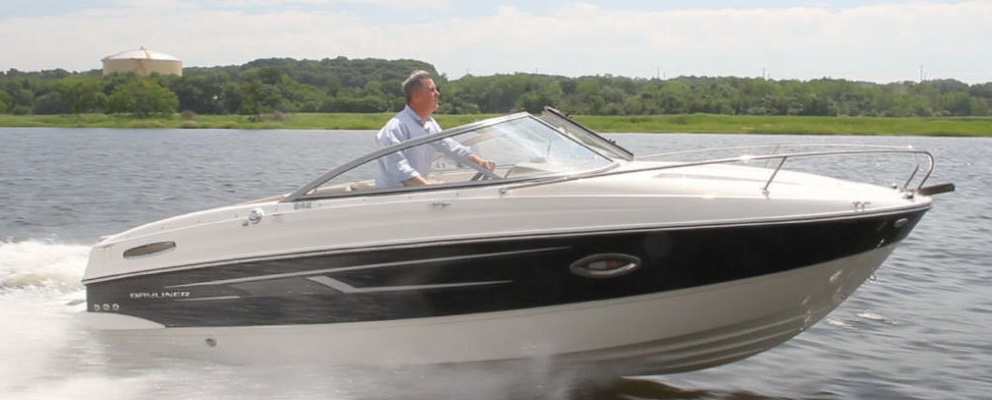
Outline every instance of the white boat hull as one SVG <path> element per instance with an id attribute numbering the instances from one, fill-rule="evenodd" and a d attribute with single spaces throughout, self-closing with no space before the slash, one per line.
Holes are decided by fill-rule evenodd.
<path id="1" fill-rule="evenodd" d="M 100 335 L 120 350 L 165 356 L 200 358 L 235 363 L 305 363 L 383 367 L 513 361 L 530 361 L 572 363 L 596 363 L 624 375 L 649 373 L 656 374 L 694 370 L 722 364 L 751 356 L 788 340 L 825 316 L 863 283 L 895 248 L 891 245 L 862 254 L 776 274 L 665 293 L 569 305 L 469 315 L 375 322 L 299 325 L 193 328 L 167 328 L 126 316 L 111 314 L 87 314 L 99 319 Z"/>

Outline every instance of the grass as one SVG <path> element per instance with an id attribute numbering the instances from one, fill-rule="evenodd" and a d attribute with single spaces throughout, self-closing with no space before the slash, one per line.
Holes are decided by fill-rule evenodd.
<path id="1" fill-rule="evenodd" d="M 938 136 L 992 136 L 992 118 L 894 118 L 846 117 L 778 116 L 747 116 L 696 114 L 686 115 L 641 116 L 622 117 L 618 116 L 577 116 L 576 119 L 594 129 L 615 132 L 689 132 L 787 134 L 854 135 L 915 135 Z"/>
<path id="2" fill-rule="evenodd" d="M 578 115 L 575 119 L 595 130 L 607 132 L 678 132 L 795 134 L 970 136 L 992 136 L 992 118 L 888 118 L 854 117 L 758 116 L 744 116 L 701 114 L 684 115 L 632 116 L 604 116 Z M 99 114 L 35 116 L 19 116 L 0 113 L 0 127 L 95 127 L 118 128 L 257 129 L 339 129 L 370 130 L 379 129 L 394 113 L 351 114 L 345 113 L 300 113 L 264 115 L 259 121 L 240 115 L 177 115 L 170 117 L 139 119 L 123 116 Z M 477 114 L 473 115 L 435 115 L 441 126 L 452 127 L 494 116 Z"/>

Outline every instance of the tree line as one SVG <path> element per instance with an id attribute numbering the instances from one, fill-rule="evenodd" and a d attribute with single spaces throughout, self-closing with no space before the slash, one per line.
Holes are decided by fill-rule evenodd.
<path id="1" fill-rule="evenodd" d="M 455 114 L 504 113 L 524 110 L 536 113 L 548 104 L 571 114 L 596 115 L 715 114 L 907 117 L 955 117 L 992 115 L 992 82 L 971 85 L 952 79 L 900 82 L 883 84 L 826 78 L 806 81 L 732 77 L 703 77 L 685 76 L 668 79 L 652 79 L 606 76 L 567 77 L 524 73 L 477 76 L 468 75 L 451 81 L 426 62 L 410 60 L 350 59 L 342 57 L 317 60 L 297 60 L 289 58 L 260 59 L 238 66 L 198 67 L 185 68 L 182 76 L 156 75 L 144 77 L 131 73 L 102 76 L 101 71 L 71 72 L 60 69 L 36 72 L 0 71 L 0 113 L 28 115 L 100 113 L 131 115 L 137 117 L 170 116 L 178 112 L 186 114 L 241 114 L 256 118 L 266 114 L 322 112 L 364 113 L 399 111 L 405 104 L 400 85 L 412 70 L 422 69 L 433 73 L 443 96 L 439 113 Z"/>

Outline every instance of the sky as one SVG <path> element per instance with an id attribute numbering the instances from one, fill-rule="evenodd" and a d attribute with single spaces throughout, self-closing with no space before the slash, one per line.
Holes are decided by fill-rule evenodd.
<path id="1" fill-rule="evenodd" d="M 243 64 L 260 58 L 285 57 L 299 59 L 348 58 L 413 59 L 428 62 L 449 79 L 521 72 L 568 76 L 606 75 L 666 79 L 681 76 L 727 76 L 806 80 L 828 78 L 884 83 L 928 79 L 956 79 L 970 84 L 992 82 L 992 0 L 952 1 L 928 0 L 917 1 L 883 0 L 811 2 L 784 0 L 707 0 L 685 1 L 622 0 L 501 0 L 497 1 L 441 0 L 0 0 L 0 70 L 36 71 L 60 68 L 75 72 L 101 68 L 103 57 L 141 47 L 179 57 L 185 66 L 206 67 Z"/>

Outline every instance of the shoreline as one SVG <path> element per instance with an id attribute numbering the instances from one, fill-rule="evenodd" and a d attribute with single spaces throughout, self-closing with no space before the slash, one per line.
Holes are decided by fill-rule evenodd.
<path id="1" fill-rule="evenodd" d="M 944 117 L 918 118 L 783 116 L 720 115 L 712 114 L 684 114 L 680 115 L 649 115 L 619 116 L 575 115 L 576 120 L 594 130 L 603 132 L 772 134 L 845 135 L 900 135 L 978 137 L 992 137 L 992 117 Z M 172 117 L 140 119 L 124 116 L 100 114 L 67 115 L 0 115 L 0 127 L 124 128 L 195 129 L 315 129 L 338 130 L 378 130 L 394 113 L 349 114 L 339 113 L 308 113 L 286 114 L 265 114 L 255 121 L 244 115 L 176 115 Z M 441 126 L 452 127 L 496 116 L 491 114 L 455 115 L 435 114 Z"/>

